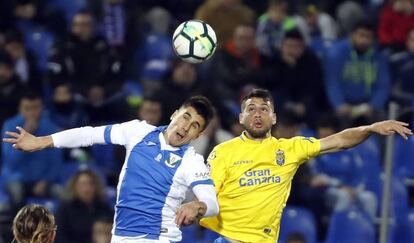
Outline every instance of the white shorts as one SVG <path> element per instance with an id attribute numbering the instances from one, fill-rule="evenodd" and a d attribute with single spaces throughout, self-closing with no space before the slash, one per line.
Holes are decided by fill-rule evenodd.
<path id="1" fill-rule="evenodd" d="M 137 237 L 124 237 L 120 236 L 112 235 L 111 243 L 170 243 L 175 241 L 170 241 L 169 239 L 162 237 L 159 238 L 159 240 L 144 239 L 145 235 Z"/>

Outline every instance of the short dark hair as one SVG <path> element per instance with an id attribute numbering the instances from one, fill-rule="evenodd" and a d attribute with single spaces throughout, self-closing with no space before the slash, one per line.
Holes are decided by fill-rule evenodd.
<path id="1" fill-rule="evenodd" d="M 299 40 L 303 42 L 304 40 L 304 38 L 301 32 L 296 28 L 292 29 L 288 31 L 286 31 L 283 38 L 284 40 L 288 39 L 292 39 Z"/>
<path id="2" fill-rule="evenodd" d="M 254 89 L 246 95 L 242 100 L 241 105 L 241 109 L 244 110 L 245 103 L 248 99 L 253 98 L 261 98 L 266 101 L 270 101 L 272 107 L 271 107 L 274 111 L 274 101 L 272 96 L 270 92 L 266 89 Z"/>
<path id="3" fill-rule="evenodd" d="M 25 90 L 20 97 L 20 100 L 26 99 L 28 100 L 32 100 L 41 99 L 42 101 L 42 96 L 38 93 L 30 90 Z"/>
<path id="4" fill-rule="evenodd" d="M 358 21 L 353 25 L 352 32 L 354 32 L 360 29 L 367 30 L 373 32 L 375 31 L 375 27 L 373 23 L 370 19 L 362 19 Z"/>
<path id="5" fill-rule="evenodd" d="M 205 129 L 213 117 L 214 113 L 214 109 L 212 104 L 210 100 L 204 96 L 200 95 L 196 95 L 198 96 L 193 96 L 188 99 L 184 101 L 180 108 L 193 107 L 200 116 L 205 120 L 205 124 L 203 128 L 203 130 Z"/>

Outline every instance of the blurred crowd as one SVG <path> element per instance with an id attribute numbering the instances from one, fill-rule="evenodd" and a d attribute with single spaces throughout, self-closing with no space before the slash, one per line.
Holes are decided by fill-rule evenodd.
<path id="1" fill-rule="evenodd" d="M 191 95 L 202 94 L 210 98 L 216 107 L 215 117 L 202 136 L 193 144 L 198 152 L 206 157 L 215 145 L 240 134 L 242 129 L 238 121 L 241 97 L 255 87 L 268 88 L 275 97 L 278 122 L 272 134 L 281 139 L 300 135 L 323 138 L 350 126 L 362 125 L 386 118 L 390 101 L 399 104 L 398 119 L 413 124 L 414 88 L 414 0 L 270 0 L 266 1 L 244 0 L 72 0 L 2 0 L 0 4 L 0 122 L 3 134 L 19 126 L 39 136 L 70 128 L 88 125 L 96 126 L 141 118 L 154 125 L 167 124 L 173 111 Z M 109 243 L 118 174 L 123 162 L 123 148 L 104 145 L 89 148 L 59 150 L 53 149 L 27 154 L 15 150 L 8 144 L 2 144 L 0 164 L 0 242 L 11 242 L 11 220 L 19 208 L 28 203 L 43 203 L 55 213 L 58 227 L 56 242 L 61 243 Z M 294 231 L 282 220 L 281 242 L 336 242 L 342 234 L 348 235 L 352 227 L 337 227 L 335 223 L 343 212 L 349 220 L 357 218 L 369 225 L 367 232 L 376 239 L 382 198 L 384 143 L 379 137 L 373 137 L 354 149 L 318 158 L 302 166 L 294 180 L 286 214 L 287 218 L 302 210 L 311 215 L 313 235 Z M 391 206 L 393 243 L 408 233 L 414 234 L 414 183 L 414 138 L 405 141 L 395 138 Z M 194 65 L 177 59 L 172 48 L 172 33 L 180 23 L 190 19 L 200 19 L 211 25 L 217 35 L 218 47 L 214 56 L 202 64 Z M 184 242 L 202 242 L 203 231 L 195 227 L 195 233 L 184 234 Z"/>

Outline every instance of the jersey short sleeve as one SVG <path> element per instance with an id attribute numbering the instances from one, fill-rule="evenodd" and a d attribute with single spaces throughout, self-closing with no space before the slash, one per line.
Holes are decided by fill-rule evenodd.
<path id="1" fill-rule="evenodd" d="M 182 162 L 184 167 L 185 165 L 184 172 L 184 179 L 187 186 L 193 187 L 200 184 L 204 184 L 213 185 L 213 181 L 211 180 L 209 168 L 204 164 L 204 160 L 202 156 L 198 154 L 193 151 L 191 151 L 184 156 L 183 160 L 187 160 Z"/>
<path id="2" fill-rule="evenodd" d="M 301 136 L 293 138 L 293 149 L 295 153 L 298 157 L 297 159 L 299 163 L 302 163 L 316 156 L 320 153 L 320 140 L 317 139 L 312 137 L 299 137 Z"/>

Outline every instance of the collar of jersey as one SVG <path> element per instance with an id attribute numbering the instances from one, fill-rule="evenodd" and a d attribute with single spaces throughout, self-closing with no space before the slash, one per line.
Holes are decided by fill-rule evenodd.
<path id="1" fill-rule="evenodd" d="M 248 138 L 245 133 L 247 132 L 245 131 L 244 130 L 240 136 L 240 139 L 246 143 L 253 144 L 261 144 L 271 140 L 272 138 L 272 136 L 270 136 L 267 138 L 260 141 L 258 141 L 251 139 Z"/>

